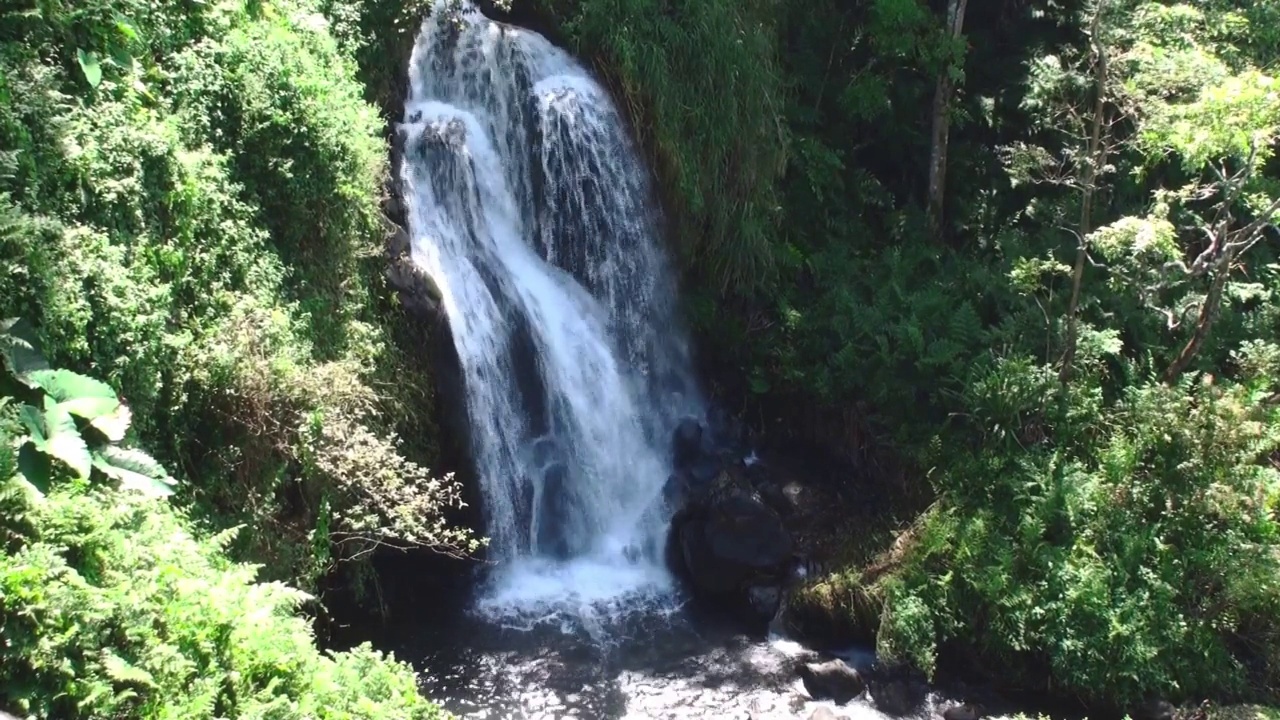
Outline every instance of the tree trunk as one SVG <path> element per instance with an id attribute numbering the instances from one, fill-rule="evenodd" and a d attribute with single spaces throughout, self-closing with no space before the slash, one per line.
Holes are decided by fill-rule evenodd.
<path id="1" fill-rule="evenodd" d="M 1071 375 L 1078 338 L 1078 314 L 1083 274 L 1087 256 L 1086 238 L 1092 230 L 1091 221 L 1093 199 L 1099 170 L 1104 165 L 1106 152 L 1102 142 L 1102 129 L 1104 121 L 1107 92 L 1107 58 L 1105 48 L 1099 35 L 1102 6 L 1100 1 L 1091 23 L 1091 42 L 1093 49 L 1094 78 L 1096 95 L 1089 137 L 1087 154 L 1081 182 L 1081 209 L 1078 232 L 1078 247 L 1072 277 L 1072 289 L 1067 316 L 1068 320 L 1067 334 L 1059 378 L 1062 383 L 1068 382 Z"/>
<path id="2" fill-rule="evenodd" d="M 1175 360 L 1164 373 L 1163 382 L 1170 385 L 1183 373 L 1200 350 L 1220 312 L 1222 297 L 1235 255 L 1234 251 L 1229 248 L 1224 251 L 1220 260 L 1216 264 L 1216 270 L 1207 294 L 1199 311 L 1194 332 Z"/>
<path id="3" fill-rule="evenodd" d="M 928 188 L 928 221 L 930 230 L 935 238 L 941 235 L 944 219 L 945 179 L 951 105 L 953 96 L 952 65 L 948 62 L 938 76 L 932 110 L 931 153 Z M 948 30 L 953 41 L 960 38 L 967 0 L 948 0 Z"/>

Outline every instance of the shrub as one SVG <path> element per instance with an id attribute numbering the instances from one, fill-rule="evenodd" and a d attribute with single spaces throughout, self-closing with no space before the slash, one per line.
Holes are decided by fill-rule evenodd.
<path id="1" fill-rule="evenodd" d="M 333 38 L 317 2 L 286 0 L 243 4 L 173 3 L 156 6 L 131 0 L 96 0 L 74 6 L 44 3 L 38 13 L 6 13 L 0 37 L 0 252 L 0 317 L 20 314 L 30 320 L 53 363 L 104 378 L 130 406 L 139 438 L 182 480 L 179 498 L 200 522 L 216 528 L 243 522 L 256 527 L 236 547 L 265 564 L 267 574 L 311 586 L 335 561 L 364 555 L 367 547 L 351 538 L 464 552 L 473 540 L 448 528 L 442 518 L 459 501 L 456 483 L 430 475 L 432 434 L 398 431 L 431 426 L 412 418 L 407 399 L 429 398 L 430 374 L 410 370 L 390 339 L 402 316 L 386 301 L 374 256 L 383 238 L 379 210 L 387 156 L 375 110 L 361 99 L 353 61 Z M 317 418 L 340 418 L 341 432 L 329 430 L 322 463 L 308 453 Z M 330 530 L 344 545 L 330 548 Z"/>
<path id="2" fill-rule="evenodd" d="M 231 534 L 201 540 L 186 521 L 164 502 L 112 490 L 62 486 L 28 509 L 35 532 L 24 537 L 18 550 L 0 555 L 0 628 L 6 640 L 0 647 L 0 704 L 19 713 L 62 720 L 114 717 L 208 719 L 223 717 L 427 720 L 440 712 L 420 696 L 411 668 L 364 646 L 342 653 L 320 653 L 308 622 L 294 614 L 308 596 L 279 583 L 254 583 L 255 567 L 228 562 L 223 550 Z M 13 532 L 12 516 L 5 515 L 3 530 Z"/>
<path id="3" fill-rule="evenodd" d="M 1206 381 L 1169 386 L 1145 383 L 1130 388 L 1112 404 L 1097 406 L 1086 383 L 1054 399 L 1025 395 L 1018 423 L 992 413 L 980 449 L 954 459 L 935 482 L 946 505 L 925 517 L 903 569 L 886 586 L 886 615 L 879 643 L 885 655 L 930 668 L 937 645 L 958 640 L 1013 671 L 1022 683 L 1051 675 L 1059 690 L 1092 701 L 1137 702 L 1152 691 L 1180 698 L 1239 696 L 1251 688 L 1274 687 L 1280 670 L 1273 651 L 1280 639 L 1280 537 L 1273 509 L 1280 496 L 1280 475 L 1269 461 L 1280 445 L 1274 409 L 1255 388 Z M 1012 379 L 1039 373 L 1036 363 L 999 363 L 984 372 Z M 978 408 L 987 374 L 979 373 L 970 402 Z M 1098 411 L 1073 414 L 1089 404 Z"/>

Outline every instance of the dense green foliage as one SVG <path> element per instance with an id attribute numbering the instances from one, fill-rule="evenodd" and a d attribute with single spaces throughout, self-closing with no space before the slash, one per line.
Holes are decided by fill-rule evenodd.
<path id="1" fill-rule="evenodd" d="M 617 91 L 657 169 L 695 327 L 719 396 L 772 434 L 823 446 L 884 485 L 876 495 L 928 496 L 931 503 L 871 565 L 865 537 L 825 594 L 859 625 L 873 620 L 882 657 L 933 671 L 950 651 L 1015 683 L 1122 706 L 1155 694 L 1176 698 L 1273 696 L 1280 691 L 1280 434 L 1280 283 L 1275 222 L 1280 203 L 1280 5 L 1274 0 L 1125 0 L 971 3 L 957 33 L 946 17 L 958 4 L 913 0 L 528 0 L 515 8 L 542 13 Z M 26 644 L 6 647 L 31 703 L 47 703 L 59 686 L 86 716 L 155 712 L 186 682 L 209 681 L 212 713 L 270 714 L 253 703 L 295 703 L 298 717 L 345 707 L 333 683 L 412 708 L 408 676 L 364 652 L 323 659 L 290 614 L 299 596 L 274 585 L 259 586 L 204 533 L 244 523 L 230 554 L 263 562 L 269 576 L 311 583 L 333 564 L 390 543 L 466 552 L 474 540 L 444 523 L 459 489 L 426 470 L 434 458 L 430 383 L 412 349 L 395 347 L 405 324 L 379 277 L 386 147 L 375 105 L 395 113 L 419 3 L 378 0 L 242 0 L 176 2 L 35 0 L 0 7 L 0 316 L 29 318 L 50 361 L 107 380 L 75 408 L 51 375 L 26 387 L 23 447 L 0 447 L 0 479 L 11 476 L 21 453 L 78 476 L 34 505 L 8 492 L 2 593 L 57 612 L 19 617 Z M 136 478 L 93 459 L 139 440 L 161 461 Z M 942 127 L 949 129 L 944 202 L 931 210 L 928 182 Z M 93 422 L 110 423 L 122 399 L 133 409 L 133 435 L 94 435 Z M 175 510 L 114 489 L 167 486 L 176 479 Z M 120 599 L 135 584 L 147 599 L 134 609 Z M 116 654 L 88 656 L 106 637 Z"/>
<path id="2" fill-rule="evenodd" d="M 923 486 L 935 500 L 880 559 L 840 571 L 816 596 L 856 618 L 878 615 L 881 656 L 934 671 L 940 651 L 957 650 L 1006 680 L 1092 701 L 1133 702 L 1154 693 L 1179 698 L 1271 695 L 1280 689 L 1280 538 L 1277 534 L 1277 336 L 1276 214 L 1280 188 L 1280 84 L 1275 80 L 1280 6 L 1270 0 L 1104 1 L 1096 3 L 970 3 L 958 38 L 947 32 L 947 7 L 912 0 L 782 3 L 541 0 L 581 52 L 593 56 L 627 101 L 657 164 L 685 264 L 694 325 L 724 399 L 741 402 L 771 432 L 819 444 L 864 468 L 905 467 L 907 479 L 877 478 L 890 492 Z M 944 219 L 931 232 L 926 211 L 934 102 L 942 72 L 953 82 Z"/>
<path id="3" fill-rule="evenodd" d="M 0 7 L 0 317 L 21 316 L 23 333 L 2 327 L 4 432 L 0 450 L 0 539 L 5 545 L 0 567 L 0 708 L 40 718 L 173 717 L 430 718 L 438 711 L 419 697 L 413 671 L 368 649 L 323 655 L 299 610 L 311 597 L 284 584 L 255 582 L 258 575 L 311 589 L 328 570 L 388 545 L 465 553 L 476 546 L 471 534 L 446 524 L 446 514 L 460 503 L 458 486 L 426 468 L 435 458 L 429 374 L 391 341 L 407 322 L 382 284 L 379 259 L 385 231 L 380 209 L 388 160 L 381 119 L 365 95 L 355 57 L 366 50 L 346 20 L 378 3 L 45 1 Z M 134 491 L 173 496 L 168 503 L 139 497 Z"/>
<path id="4" fill-rule="evenodd" d="M 17 448 L 31 449 L 32 430 L 18 421 L 30 406 L 0 408 L 0 539 L 5 545 L 0 568 L 0 708 L 36 718 L 240 718 L 425 719 L 439 717 L 437 709 L 420 697 L 413 670 L 364 646 L 348 652 L 323 654 L 317 650 L 309 623 L 294 613 L 309 597 L 280 583 L 254 583 L 258 568 L 229 561 L 225 549 L 235 531 L 202 539 L 170 505 L 123 478 L 120 488 L 83 483 L 63 440 L 50 438 L 59 460 L 55 470 L 39 469 L 46 493 L 36 489 L 29 462 L 20 462 Z M 63 388 L 91 389 L 61 401 L 82 413 L 102 396 L 88 377 L 57 370 Z M 134 467 L 151 462 L 142 451 L 129 450 Z M 80 415 L 86 435 L 102 425 L 85 416 Z M 29 433 L 15 445 L 21 427 Z"/>
<path id="5" fill-rule="evenodd" d="M 353 56 L 362 47 L 347 33 L 341 3 L 292 2 L 143 3 L 130 0 L 98 0 L 91 3 L 40 2 L 33 7 L 6 7 L 0 36 L 0 309 L 31 321 L 44 351 L 54 363 L 103 376 L 130 403 L 140 436 L 186 485 L 179 499 L 215 528 L 243 522 L 256 530 L 240 534 L 239 550 L 264 563 L 271 576 L 311 584 L 336 560 L 358 557 L 381 545 L 424 545 L 461 553 L 474 545 L 470 536 L 446 526 L 444 514 L 460 500 L 451 478 L 435 479 L 423 465 L 434 459 L 429 377 L 390 341 L 401 318 L 382 284 L 378 259 L 385 230 L 380 212 L 387 153 L 378 113 L 364 99 Z M 341 45 L 321 9 L 337 18 Z"/>
<path id="6" fill-rule="evenodd" d="M 7 320 L 0 328 L 0 512 L 0 636 L 0 707 L 38 718 L 370 718 L 436 718 L 440 713 L 419 695 L 413 670 L 364 646 L 345 653 L 320 654 L 308 622 L 294 613 L 310 597 L 281 583 L 254 583 L 258 567 L 231 562 L 225 550 L 238 528 L 203 539 L 163 498 L 171 495 L 172 478 L 148 453 L 127 445 L 131 413 L 108 385 L 78 373 L 49 367 L 31 343 L 13 330 L 19 323 Z"/>

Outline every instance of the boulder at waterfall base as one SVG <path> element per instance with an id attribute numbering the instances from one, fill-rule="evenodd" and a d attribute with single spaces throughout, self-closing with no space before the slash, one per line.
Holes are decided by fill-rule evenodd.
<path id="1" fill-rule="evenodd" d="M 835 659 L 821 663 L 804 663 L 797 669 L 806 691 L 816 700 L 831 700 L 839 704 L 844 704 L 855 698 L 865 690 L 866 684 L 859 672 L 840 659 Z"/>
<path id="2" fill-rule="evenodd" d="M 686 580 L 696 597 L 714 604 L 726 605 L 766 622 L 776 608 L 780 589 L 789 575 L 792 562 L 792 540 L 778 513 L 766 504 L 736 468 L 725 468 L 708 487 L 687 489 L 683 505 L 673 519 L 669 539 L 669 559 L 674 570 Z"/>

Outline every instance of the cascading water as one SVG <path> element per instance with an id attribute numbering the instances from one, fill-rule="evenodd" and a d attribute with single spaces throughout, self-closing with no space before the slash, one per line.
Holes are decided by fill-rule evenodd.
<path id="1" fill-rule="evenodd" d="M 569 608 L 590 612 L 667 588 L 660 551 L 667 519 L 661 492 L 671 466 L 669 437 L 681 416 L 702 414 L 700 399 L 688 371 L 687 345 L 674 317 L 674 290 L 661 248 L 648 179 L 619 114 L 607 94 L 576 61 L 535 33 L 489 20 L 470 8 L 460 15 L 438 0 L 413 49 L 404 121 L 403 184 L 414 260 L 433 277 L 440 289 L 463 371 L 476 468 L 483 491 L 491 557 L 503 567 L 483 607 L 493 614 L 543 614 Z"/>

